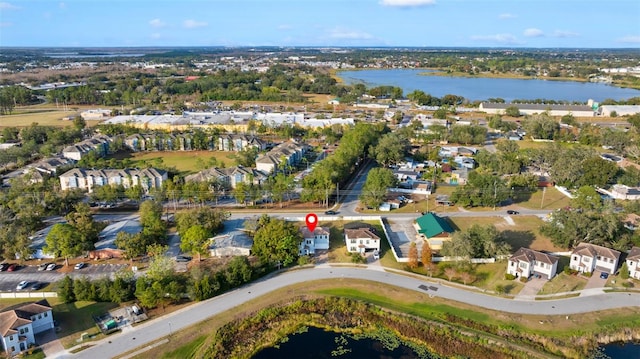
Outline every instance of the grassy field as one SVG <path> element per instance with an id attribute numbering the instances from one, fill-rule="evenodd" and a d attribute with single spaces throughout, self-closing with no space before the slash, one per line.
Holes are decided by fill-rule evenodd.
<path id="1" fill-rule="evenodd" d="M 9 115 L 4 115 L 0 116 L 0 127 L 25 127 L 30 125 L 33 123 L 37 123 L 41 125 L 49 126 L 64 127 L 72 125 L 72 121 L 62 121 L 64 117 L 77 115 L 79 113 L 75 111 L 44 111 L 40 112 L 28 112 Z"/>
<path id="2" fill-rule="evenodd" d="M 539 295 L 560 293 L 564 292 L 575 291 L 580 290 L 584 288 L 587 282 L 585 278 L 579 276 L 569 275 L 561 271 L 556 277 L 546 283 L 539 292 Z M 560 271 L 560 268 L 557 269 Z"/>
<path id="3" fill-rule="evenodd" d="M 546 190 L 538 189 L 536 192 L 532 193 L 528 200 L 522 202 L 518 202 L 517 205 L 529 209 L 541 209 L 552 210 L 567 207 L 570 203 L 570 199 L 553 187 L 546 187 Z"/>
<path id="4" fill-rule="evenodd" d="M 431 319 L 434 314 L 451 314 L 476 321 L 483 324 L 503 326 L 550 337 L 560 337 L 567 338 L 586 331 L 596 331 L 602 328 L 604 324 L 615 323 L 617 327 L 627 326 L 636 327 L 640 324 L 640 306 L 578 315 L 569 317 L 561 316 L 519 315 L 478 308 L 467 304 L 454 302 L 436 297 L 431 298 L 426 294 L 379 283 L 375 283 L 349 278 L 334 278 L 336 279 L 309 282 L 290 286 L 243 304 L 233 310 L 205 320 L 187 329 L 174 333 L 170 341 L 146 351 L 134 358 L 184 358 L 186 353 L 193 353 L 196 347 L 202 343 L 212 345 L 211 338 L 217 329 L 229 321 L 251 315 L 261 308 L 287 302 L 290 298 L 301 297 L 311 297 L 325 295 L 344 297 L 370 302 L 383 307 Z"/>
<path id="5" fill-rule="evenodd" d="M 473 284 L 474 286 L 488 290 L 495 291 L 498 286 L 502 286 L 505 294 L 514 295 L 518 293 L 524 286 L 524 284 L 518 281 L 508 280 L 505 279 L 506 269 L 507 266 L 505 262 L 495 262 L 497 263 L 478 264 L 475 270 L 476 281 Z"/>
<path id="6" fill-rule="evenodd" d="M 131 160 L 139 162 L 141 165 L 145 163 L 154 165 L 157 161 L 161 160 L 164 165 L 170 167 L 174 167 L 184 174 L 198 172 L 204 168 L 199 167 L 199 163 L 207 164 L 210 158 L 215 158 L 217 162 L 218 167 L 230 167 L 236 165 L 233 152 L 211 151 L 168 151 L 166 152 L 138 152 L 128 155 Z M 118 159 L 123 159 L 123 156 L 118 156 Z"/>

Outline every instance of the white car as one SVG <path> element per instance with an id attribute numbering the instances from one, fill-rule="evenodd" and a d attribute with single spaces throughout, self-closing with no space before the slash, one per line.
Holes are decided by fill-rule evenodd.
<path id="1" fill-rule="evenodd" d="M 29 284 L 29 282 L 27 281 L 23 281 L 19 282 L 19 283 L 16 288 L 18 290 L 22 290 L 26 288 Z"/>
<path id="2" fill-rule="evenodd" d="M 378 252 L 377 250 L 373 252 L 373 256 L 374 260 L 378 260 L 379 258 L 379 250 Z"/>

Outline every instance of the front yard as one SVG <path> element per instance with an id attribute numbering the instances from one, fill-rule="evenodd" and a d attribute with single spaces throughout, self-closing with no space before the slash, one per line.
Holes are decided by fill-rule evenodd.
<path id="1" fill-rule="evenodd" d="M 559 274 L 551 280 L 546 283 L 539 292 L 538 295 L 551 294 L 561 293 L 573 291 L 577 291 L 583 289 L 587 283 L 587 279 L 581 276 L 567 274 L 563 272 L 559 272 Z"/>
<path id="2" fill-rule="evenodd" d="M 95 336 L 92 340 L 99 339 L 104 336 L 97 327 L 91 315 L 100 315 L 106 313 L 111 309 L 118 307 L 117 303 L 105 302 L 76 302 L 74 303 L 63 303 L 52 305 L 54 319 L 58 324 L 60 330 L 57 334 L 65 348 L 69 348 L 79 344 L 80 335 L 87 332 L 89 336 Z"/>

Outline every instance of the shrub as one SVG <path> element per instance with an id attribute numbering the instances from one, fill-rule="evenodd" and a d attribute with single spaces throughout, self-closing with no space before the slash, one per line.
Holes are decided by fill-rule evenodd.
<path id="1" fill-rule="evenodd" d="M 505 279 L 508 280 L 513 280 L 517 277 L 513 275 L 514 274 L 506 273 L 505 275 Z"/>
<path id="2" fill-rule="evenodd" d="M 622 286 L 626 288 L 630 288 L 634 287 L 634 284 L 632 282 L 626 281 L 622 283 Z"/>
<path id="3" fill-rule="evenodd" d="M 526 283 L 528 280 L 528 278 L 523 276 L 519 278 L 521 279 L 519 280 L 523 283 Z"/>
<path id="4" fill-rule="evenodd" d="M 592 276 L 592 272 L 583 272 L 583 274 L 582 272 L 583 276 L 590 278 Z"/>
<path id="5" fill-rule="evenodd" d="M 495 292 L 499 294 L 504 294 L 506 290 L 505 286 L 499 284 L 495 286 Z"/>
<path id="6" fill-rule="evenodd" d="M 621 267 L 620 270 L 620 277 L 623 279 L 627 279 L 630 277 L 630 273 L 628 268 L 626 262 L 624 262 Z"/>

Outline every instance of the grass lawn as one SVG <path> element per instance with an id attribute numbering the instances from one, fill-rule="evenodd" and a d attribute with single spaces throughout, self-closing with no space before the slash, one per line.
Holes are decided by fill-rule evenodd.
<path id="1" fill-rule="evenodd" d="M 165 166 L 174 167 L 179 171 L 183 173 L 194 173 L 200 171 L 199 163 L 207 164 L 210 158 L 215 158 L 217 162 L 218 167 L 222 167 L 223 162 L 226 168 L 236 165 L 233 152 L 213 151 L 175 151 L 159 152 L 155 151 L 153 152 L 140 152 L 132 153 L 129 158 L 133 161 L 138 161 L 140 164 L 147 163 L 153 164 L 160 160 Z M 118 159 L 123 159 L 120 155 Z"/>
<path id="2" fill-rule="evenodd" d="M 473 284 L 474 286 L 488 290 L 495 291 L 498 285 L 503 287 L 505 294 L 514 295 L 518 293 L 524 286 L 524 284 L 515 280 L 506 280 L 505 277 L 507 264 L 504 262 L 495 262 L 497 263 L 478 264 L 475 270 L 476 281 Z"/>
<path id="3" fill-rule="evenodd" d="M 334 263 L 352 263 L 352 257 L 348 254 L 344 238 L 344 232 L 345 226 L 348 228 L 359 228 L 358 223 L 362 223 L 362 227 L 372 227 L 376 229 L 376 233 L 381 239 L 381 261 L 386 257 L 395 262 L 393 255 L 389 250 L 389 246 L 380 222 L 376 221 L 334 221 L 330 222 L 320 222 L 319 226 L 329 227 L 330 231 L 330 248 L 328 251 L 328 261 Z"/>
<path id="4" fill-rule="evenodd" d="M 562 208 L 569 206 L 571 200 L 566 196 L 553 187 L 547 187 L 546 190 L 538 189 L 536 192 L 532 193 L 528 200 L 522 202 L 518 202 L 517 205 L 530 209 L 543 209 L 550 210 Z"/>
<path id="5" fill-rule="evenodd" d="M 64 127 L 72 125 L 72 121 L 62 121 L 62 118 L 78 114 L 78 111 L 48 111 L 44 110 L 40 112 L 26 112 L 0 116 L 0 127 L 23 127 L 28 126 L 35 122 L 40 125 L 51 126 Z"/>
<path id="6" fill-rule="evenodd" d="M 77 340 L 79 339 L 81 334 L 86 332 L 90 335 L 99 335 L 96 339 L 100 339 L 102 335 L 100 331 L 93 320 L 92 315 L 98 315 L 103 314 L 118 306 L 116 303 L 104 302 L 77 302 L 73 303 L 61 303 L 53 306 L 53 314 L 55 319 L 59 324 L 61 330 L 58 335 L 64 347 L 69 348 L 78 344 Z"/>
<path id="7" fill-rule="evenodd" d="M 548 294 L 552 294 L 580 290 L 584 288 L 588 280 L 579 276 L 569 275 L 561 271 L 556 277 L 546 283 L 539 292 L 538 295 Z M 557 269 L 560 271 L 560 268 Z"/>

